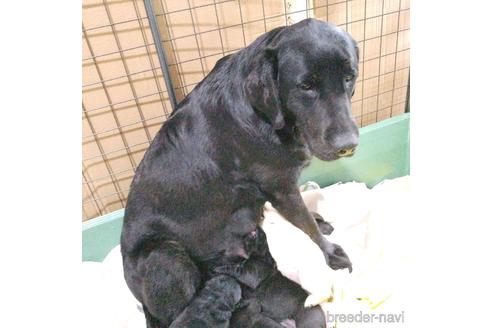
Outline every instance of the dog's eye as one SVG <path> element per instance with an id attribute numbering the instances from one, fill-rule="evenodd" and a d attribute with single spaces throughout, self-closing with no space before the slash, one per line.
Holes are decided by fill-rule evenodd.
<path id="1" fill-rule="evenodd" d="M 351 75 L 346 75 L 344 79 L 345 79 L 345 82 L 350 82 L 354 79 L 354 75 L 350 74 Z"/>
<path id="2" fill-rule="evenodd" d="M 313 88 L 313 84 L 312 84 L 308 82 L 304 82 L 300 84 L 299 87 L 300 88 L 303 90 L 312 90 Z"/>

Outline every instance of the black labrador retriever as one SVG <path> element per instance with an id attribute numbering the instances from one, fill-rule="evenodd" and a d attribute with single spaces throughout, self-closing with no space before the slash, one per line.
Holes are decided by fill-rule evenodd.
<path id="1" fill-rule="evenodd" d="M 125 278 L 131 291 L 143 305 L 149 327 L 168 327 L 184 310 L 204 284 L 203 267 L 210 267 L 210 263 L 239 262 L 248 257 L 243 239 L 257 228 L 265 201 L 269 201 L 286 219 L 305 232 L 322 250 L 329 265 L 334 269 L 351 268 L 351 262 L 341 247 L 328 241 L 322 234 L 302 200 L 297 183 L 301 171 L 313 156 L 329 161 L 352 155 L 358 142 L 358 129 L 351 114 L 350 102 L 357 76 L 358 52 L 355 41 L 344 31 L 330 24 L 313 19 L 307 19 L 288 27 L 277 28 L 261 36 L 247 47 L 236 53 L 222 58 L 206 78 L 184 99 L 158 132 L 137 169 L 128 196 L 121 241 Z"/>

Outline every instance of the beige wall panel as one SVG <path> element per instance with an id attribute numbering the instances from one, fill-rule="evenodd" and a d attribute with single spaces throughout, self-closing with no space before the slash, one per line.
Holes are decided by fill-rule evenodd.
<path id="1" fill-rule="evenodd" d="M 381 38 L 377 37 L 379 38 L 376 38 L 370 39 L 364 42 L 364 50 L 362 60 L 365 61 L 373 59 L 379 57 L 381 53 Z"/>
<path id="2" fill-rule="evenodd" d="M 244 22 L 260 21 L 263 25 L 263 7 L 262 2 L 269 2 L 264 0 L 241 0 L 240 3 L 241 3 L 242 17 Z M 276 1 L 280 4 L 281 1 Z M 266 13 L 266 9 L 265 7 L 265 15 Z"/>
<path id="3" fill-rule="evenodd" d="M 374 58 L 376 59 L 369 60 L 364 63 L 364 66 L 363 79 L 367 79 L 371 78 L 376 77 L 379 75 L 379 66 L 380 58 Z"/>
<path id="4" fill-rule="evenodd" d="M 395 12 L 399 10 L 399 6 L 400 0 L 385 0 L 384 3 L 384 14 Z"/>
<path id="5" fill-rule="evenodd" d="M 401 5 L 400 9 L 402 10 L 411 8 L 410 7 L 410 0 L 401 0 Z"/>
<path id="6" fill-rule="evenodd" d="M 326 21 L 327 21 L 327 17 L 328 11 L 326 5 L 326 0 L 323 0 L 319 1 L 315 1 L 313 2 L 314 4 L 312 11 L 312 17 Z"/>
<path id="7" fill-rule="evenodd" d="M 383 17 L 383 27 L 382 34 L 384 35 L 397 32 L 398 30 L 398 18 L 399 14 L 397 11 L 396 13 L 386 14 Z"/>
<path id="8" fill-rule="evenodd" d="M 156 3 L 160 3 L 165 11 L 168 13 L 179 11 L 190 8 L 187 0 L 155 0 L 154 2 L 153 0 L 154 8 L 159 8 L 158 4 Z M 162 13 L 157 10 L 155 10 L 156 15 L 157 14 Z"/>
<path id="9" fill-rule="evenodd" d="M 403 87 L 399 88 L 395 88 L 394 90 L 393 105 L 397 105 L 402 103 L 404 104 L 406 99 L 407 89 L 406 87 Z"/>
<path id="10" fill-rule="evenodd" d="M 348 22 L 352 22 L 359 21 L 363 20 L 365 17 L 365 1 L 363 0 L 352 0 L 354 1 L 349 1 L 348 10 Z"/>
<path id="11" fill-rule="evenodd" d="M 82 14 L 84 26 L 85 29 L 89 29 L 94 28 L 101 26 L 108 25 L 109 21 L 106 11 L 103 4 L 101 0 L 84 0 L 82 6 Z"/>
<path id="12" fill-rule="evenodd" d="M 376 114 L 376 121 L 379 121 L 387 119 L 391 117 L 391 108 L 387 107 L 386 108 L 378 109 L 377 113 Z"/>
<path id="13" fill-rule="evenodd" d="M 378 103 L 378 98 L 377 93 L 376 91 L 376 96 L 371 96 L 373 95 L 364 98 L 363 103 L 363 109 L 362 113 L 365 114 L 375 112 L 377 111 Z"/>
<path id="14" fill-rule="evenodd" d="M 393 33 L 386 35 L 382 36 L 381 54 L 382 56 L 392 54 L 396 52 L 397 38 L 397 34 L 399 33 Z"/>
<path id="15" fill-rule="evenodd" d="M 215 56 L 222 53 L 221 36 L 220 32 L 218 30 L 212 31 L 204 33 L 198 34 L 198 41 L 200 52 L 203 57 L 208 57 Z"/>
<path id="16" fill-rule="evenodd" d="M 379 87 L 379 92 L 382 93 L 390 91 L 393 89 L 394 77 L 394 73 L 392 72 L 380 76 Z"/>
<path id="17" fill-rule="evenodd" d="M 376 122 L 377 115 L 376 112 L 369 112 L 371 113 L 364 114 L 362 117 L 362 126 L 368 125 Z"/>
<path id="18" fill-rule="evenodd" d="M 172 32 L 172 38 L 176 38 L 193 35 L 194 31 L 191 22 L 191 11 L 181 11 L 179 12 L 170 13 L 166 15 L 167 21 Z"/>
<path id="19" fill-rule="evenodd" d="M 398 34 L 398 51 L 400 51 L 408 49 L 410 46 L 410 31 L 408 30 L 403 30 L 405 31 L 400 31 Z"/>
<path id="20" fill-rule="evenodd" d="M 356 101 L 352 101 L 352 113 L 355 118 L 360 117 L 362 113 L 362 100 L 358 100 Z"/>
<path id="21" fill-rule="evenodd" d="M 235 1 L 230 1 L 222 3 L 217 5 L 219 24 L 219 28 L 224 28 L 229 26 L 233 26 L 241 23 L 240 7 L 239 2 Z M 242 5 L 241 8 L 242 11 Z"/>
<path id="22" fill-rule="evenodd" d="M 392 106 L 392 103 L 393 95 L 392 91 L 388 91 L 390 92 L 383 92 L 379 94 L 378 105 L 378 110 L 386 109 L 387 108 Z"/>
<path id="23" fill-rule="evenodd" d="M 173 40 L 173 45 L 176 50 L 175 52 L 178 62 L 178 63 L 187 62 L 195 59 L 200 57 L 195 36 L 189 36 L 183 37 Z"/>
<path id="24" fill-rule="evenodd" d="M 395 60 L 396 54 L 391 54 L 389 55 L 382 56 L 379 58 L 380 62 L 380 70 L 379 74 L 381 75 L 394 71 L 395 65 Z"/>
<path id="25" fill-rule="evenodd" d="M 404 10 L 400 12 L 400 17 L 399 30 L 405 30 L 410 28 L 410 10 L 408 9 L 409 10 Z"/>
<path id="26" fill-rule="evenodd" d="M 366 0 L 366 17 L 364 18 L 369 18 L 382 15 L 383 6 L 383 0 Z"/>
<path id="27" fill-rule="evenodd" d="M 285 14 L 285 8 L 284 1 L 282 0 L 274 0 L 270 1 L 268 0 L 264 0 L 265 14 L 266 17 L 281 15 Z"/>
<path id="28" fill-rule="evenodd" d="M 395 105 L 394 105 L 392 109 L 392 116 L 396 116 L 401 114 L 405 112 L 405 105 L 404 103 L 400 103 Z"/>
<path id="29" fill-rule="evenodd" d="M 193 18 L 194 24 L 195 22 L 195 27 L 196 33 L 203 33 L 209 31 L 218 29 L 217 17 L 215 13 L 215 10 L 214 6 L 206 6 L 204 7 L 200 7 L 192 10 Z"/>
<path id="30" fill-rule="evenodd" d="M 107 0 L 107 7 L 113 22 L 120 22 L 135 19 L 137 18 L 133 1 L 129 0 L 125 1 L 117 0 Z"/>
<path id="31" fill-rule="evenodd" d="M 347 18 L 347 8 L 345 3 L 337 3 L 339 4 L 329 5 L 328 8 L 328 21 L 337 25 L 339 25 L 346 24 Z"/>
<path id="32" fill-rule="evenodd" d="M 381 36 L 381 31 L 382 17 L 373 17 L 375 18 L 367 19 L 366 22 L 366 32 L 365 36 L 367 40 L 368 39 L 376 38 Z"/>
<path id="33" fill-rule="evenodd" d="M 379 79 L 380 78 L 377 77 L 373 78 L 367 79 L 363 81 L 363 97 L 365 98 L 374 96 L 378 94 L 378 89 L 379 85 L 378 83 Z"/>
<path id="34" fill-rule="evenodd" d="M 406 50 L 397 52 L 396 57 L 397 55 L 396 62 L 396 69 L 400 69 L 404 68 L 409 67 L 410 63 L 410 49 Z"/>
<path id="35" fill-rule="evenodd" d="M 357 21 L 359 22 L 349 23 L 348 26 L 348 31 L 356 42 L 362 42 L 364 39 L 364 21 Z"/>
<path id="36" fill-rule="evenodd" d="M 403 69 L 395 71 L 395 83 L 394 87 L 396 88 L 400 88 L 404 87 L 408 85 L 409 72 L 409 68 L 404 68 L 406 69 Z"/>
<path id="37" fill-rule="evenodd" d="M 264 23 L 263 21 L 259 22 L 254 22 L 245 24 L 244 27 L 246 42 L 246 44 L 249 44 L 265 32 L 265 28 Z"/>
<path id="38" fill-rule="evenodd" d="M 277 17 L 267 18 L 266 20 L 267 30 L 269 31 L 275 28 L 286 25 L 285 24 L 285 20 L 284 16 L 275 16 Z"/>
<path id="39" fill-rule="evenodd" d="M 241 48 L 245 46 L 245 41 L 243 35 L 243 30 L 241 26 L 233 26 L 235 27 L 224 28 L 226 29 L 221 29 L 221 33 L 222 37 L 224 43 L 225 51 L 236 51 Z"/>

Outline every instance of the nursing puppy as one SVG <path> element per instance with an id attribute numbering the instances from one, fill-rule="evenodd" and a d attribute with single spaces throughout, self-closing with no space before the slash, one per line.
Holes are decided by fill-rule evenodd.
<path id="1" fill-rule="evenodd" d="M 241 308 L 235 312 L 231 321 L 231 328 L 249 328 L 253 327 L 270 328 L 283 328 L 282 323 L 289 319 L 293 319 L 296 328 L 326 328 L 326 319 L 320 306 L 305 308 L 304 303 L 308 295 L 300 286 L 283 276 L 277 269 L 268 248 L 266 236 L 263 230 L 259 227 L 257 241 L 258 252 L 254 252 L 250 258 L 244 262 L 235 274 L 236 279 L 241 282 L 243 298 Z M 333 228 L 328 222 L 322 222 L 323 230 L 331 232 Z"/>
<path id="2" fill-rule="evenodd" d="M 307 19 L 293 25 L 277 28 L 261 36 L 247 47 L 220 60 L 209 75 L 184 99 L 156 135 L 137 169 L 131 185 L 125 212 L 121 242 L 125 279 L 131 291 L 144 306 L 150 327 L 168 327 L 185 309 L 199 291 L 206 278 L 202 269 L 214 262 L 242 261 L 249 255 L 244 253 L 243 237 L 254 231 L 259 224 L 264 203 L 268 200 L 283 217 L 306 233 L 320 247 L 329 266 L 334 269 L 351 268 L 351 262 L 341 247 L 328 241 L 322 234 L 302 200 L 297 184 L 301 171 L 313 156 L 328 161 L 352 155 L 358 142 L 358 129 L 351 114 L 350 99 L 354 92 L 358 58 L 356 43 L 346 32 L 328 23 L 312 19 Z"/>
<path id="3" fill-rule="evenodd" d="M 282 324 L 290 319 L 294 321 L 296 328 L 326 328 L 326 318 L 320 306 L 305 308 L 303 303 L 308 295 L 300 286 L 281 275 L 278 270 L 273 270 L 270 276 L 266 279 L 255 289 L 243 288 L 243 299 L 241 302 L 246 305 L 233 314 L 231 321 L 231 327 L 236 328 L 250 328 L 254 327 L 269 328 L 283 328 Z"/>
<path id="4" fill-rule="evenodd" d="M 187 307 L 174 321 L 169 328 L 228 328 L 230 319 L 235 308 L 241 297 L 241 289 L 238 283 L 232 278 L 228 276 L 215 276 L 206 282 L 205 286 Z"/>

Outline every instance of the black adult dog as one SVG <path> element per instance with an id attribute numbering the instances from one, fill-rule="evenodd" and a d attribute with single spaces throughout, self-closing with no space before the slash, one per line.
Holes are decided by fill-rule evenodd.
<path id="1" fill-rule="evenodd" d="M 210 267 L 210 263 L 241 261 L 248 257 L 244 245 L 245 237 L 257 228 L 265 201 L 269 201 L 288 220 L 308 234 L 321 248 L 329 265 L 334 269 L 351 268 L 351 263 L 342 248 L 325 239 L 302 200 L 297 185 L 300 173 L 313 155 L 323 160 L 332 160 L 352 154 L 358 142 L 358 129 L 351 115 L 350 98 L 353 94 L 357 73 L 358 53 L 355 41 L 341 29 L 321 21 L 308 19 L 291 26 L 277 28 L 263 35 L 243 50 L 220 59 L 212 71 L 180 104 L 155 137 L 138 168 L 131 186 L 125 213 L 121 244 L 126 281 L 131 291 L 144 306 L 149 326 L 168 327 L 185 309 L 204 283 L 203 267 Z"/>

